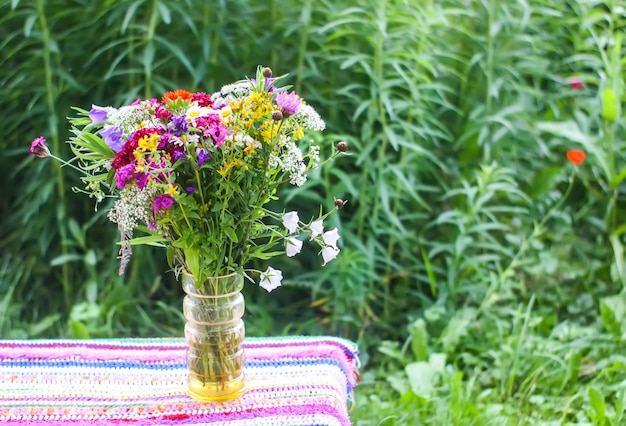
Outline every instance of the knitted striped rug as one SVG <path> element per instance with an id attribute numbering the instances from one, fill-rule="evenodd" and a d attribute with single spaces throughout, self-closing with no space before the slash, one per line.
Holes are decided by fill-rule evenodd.
<path id="1" fill-rule="evenodd" d="M 244 344 L 246 356 L 245 370 L 247 391 L 239 400 L 217 403 L 193 401 L 186 393 L 186 347 L 184 339 L 132 339 L 0 341 L 0 423 L 38 425 L 68 424 L 73 425 L 171 425 L 175 424 L 240 426 L 249 425 L 318 425 L 339 426 L 350 425 L 348 405 L 358 378 L 358 348 L 350 341 L 332 337 L 282 337 L 278 338 L 247 338 Z"/>

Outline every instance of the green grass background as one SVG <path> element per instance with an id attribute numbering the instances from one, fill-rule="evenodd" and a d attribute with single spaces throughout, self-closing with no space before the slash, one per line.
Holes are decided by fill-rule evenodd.
<path id="1" fill-rule="evenodd" d="M 45 134 L 54 153 L 66 158 L 70 106 L 118 105 L 178 88 L 209 92 L 253 72 L 259 64 L 290 75 L 289 84 L 327 119 L 327 130 L 319 137 L 326 146 L 345 139 L 352 154 L 313 174 L 303 188 L 283 191 L 284 206 L 313 217 L 320 204 L 331 209 L 335 197 L 350 200 L 329 225 L 340 228 L 342 255 L 323 269 L 315 251 L 279 260 L 272 265 L 283 270 L 288 285 L 270 294 L 247 286 L 247 335 L 330 334 L 355 340 L 362 350 L 362 382 L 357 389 L 352 419 L 358 425 L 623 425 L 626 404 L 624 216 L 626 130 L 623 111 L 626 13 L 623 1 L 579 0 L 0 0 L 0 189 L 0 338 L 68 337 L 72 338 L 182 336 L 181 288 L 166 267 L 164 252 L 148 247 L 137 248 L 126 276 L 117 277 L 117 229 L 106 218 L 106 205 L 94 212 L 94 202 L 71 189 L 81 185 L 76 174 L 52 161 L 34 159 L 27 154 L 31 139 Z M 574 167 L 564 155 L 572 148 L 586 151 L 586 163 Z"/>

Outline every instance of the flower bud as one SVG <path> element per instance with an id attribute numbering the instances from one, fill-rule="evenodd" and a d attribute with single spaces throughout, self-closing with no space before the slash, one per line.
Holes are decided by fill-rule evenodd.
<path id="1" fill-rule="evenodd" d="M 267 67 L 263 69 L 263 76 L 266 78 L 271 78 L 272 76 L 272 72 L 271 68 Z"/>
<path id="2" fill-rule="evenodd" d="M 334 204 L 338 209 L 342 209 L 348 201 L 346 200 L 339 199 L 335 199 Z"/>
<path id="3" fill-rule="evenodd" d="M 32 141 L 31 146 L 29 153 L 39 158 L 44 158 L 49 156 L 50 152 L 46 144 L 45 138 L 41 136 Z"/>
<path id="4" fill-rule="evenodd" d="M 341 142 L 337 143 L 336 147 L 339 152 L 344 153 L 348 150 L 349 147 L 347 142 L 343 141 L 339 141 Z"/>
<path id="5" fill-rule="evenodd" d="M 275 121 L 279 121 L 283 119 L 283 113 L 279 110 L 277 110 L 272 112 L 272 119 Z"/>

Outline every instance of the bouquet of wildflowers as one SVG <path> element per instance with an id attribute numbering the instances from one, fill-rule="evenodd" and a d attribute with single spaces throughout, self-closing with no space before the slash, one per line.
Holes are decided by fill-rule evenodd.
<path id="1" fill-rule="evenodd" d="M 162 99 L 139 100 L 120 108 L 93 106 L 90 111 L 74 108 L 81 116 L 71 120 L 73 135 L 69 142 L 75 158 L 66 163 L 84 172 L 85 191 L 99 202 L 109 195 L 117 198 L 107 217 L 118 226 L 121 235 L 120 274 L 125 270 L 134 244 L 152 244 L 166 247 L 168 261 L 176 272 L 186 271 L 200 284 L 207 278 L 243 271 L 246 264 L 253 259 L 267 260 L 279 254 L 296 255 L 303 245 L 302 235 L 319 245 L 324 264 L 337 256 L 339 235 L 336 228 L 325 232 L 323 222 L 331 211 L 303 223 L 296 212 L 273 212 L 265 206 L 276 198 L 276 189 L 283 183 L 299 186 L 306 182 L 307 172 L 320 165 L 320 147 L 305 138 L 306 132 L 324 130 L 325 124 L 316 111 L 293 92 L 279 85 L 284 76 L 273 78 L 271 69 L 259 67 L 255 77 L 224 86 L 219 92 L 210 95 L 179 90 L 165 93 Z M 269 291 L 280 285 L 283 273 L 268 266 L 266 272 L 260 272 L 260 284 Z M 42 137 L 32 143 L 31 153 L 40 157 L 50 155 Z M 330 159 L 347 149 L 345 142 L 339 142 Z M 343 200 L 336 200 L 336 208 L 343 205 Z"/>

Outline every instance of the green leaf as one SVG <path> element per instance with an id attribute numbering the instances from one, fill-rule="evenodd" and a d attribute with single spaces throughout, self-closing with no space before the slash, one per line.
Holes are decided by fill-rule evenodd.
<path id="1" fill-rule="evenodd" d="M 623 290 L 620 294 L 606 297 L 600 299 L 600 311 L 603 324 L 608 331 L 612 333 L 617 337 L 623 337 L 624 321 L 626 314 L 626 294 Z"/>
<path id="2" fill-rule="evenodd" d="M 411 347 L 414 355 L 417 361 L 426 361 L 428 356 L 428 334 L 425 321 L 421 318 L 420 318 L 415 321 L 409 325 L 409 331 L 411 338 Z"/>
<path id="3" fill-rule="evenodd" d="M 234 243 L 238 243 L 239 241 L 239 240 L 233 228 L 231 227 L 226 227 L 223 229 L 226 234 Z"/>
<path id="4" fill-rule="evenodd" d="M 69 320 L 70 332 L 73 338 L 82 339 L 86 339 L 90 338 L 90 335 L 88 327 L 80 321 L 73 320 Z"/>
<path id="5" fill-rule="evenodd" d="M 187 246 L 183 248 L 185 259 L 186 266 L 189 268 L 189 272 L 193 275 L 197 283 L 201 283 L 201 268 L 199 254 L 199 250 L 196 248 Z"/>
<path id="6" fill-rule="evenodd" d="M 416 395 L 427 398 L 433 393 L 440 375 L 445 370 L 446 354 L 436 353 L 430 356 L 428 362 L 421 361 L 408 364 L 405 369 L 411 389 Z"/>
<path id="7" fill-rule="evenodd" d="M 606 405 L 604 399 L 600 394 L 595 388 L 591 387 L 589 390 L 589 401 L 591 406 L 595 413 L 594 420 L 594 424 L 598 425 L 602 425 L 605 423 L 606 411 Z"/>
<path id="8" fill-rule="evenodd" d="M 148 245 L 160 247 L 164 247 L 163 237 L 159 235 L 152 235 L 148 236 L 144 236 L 131 239 L 129 242 L 132 245 Z"/>
<path id="9" fill-rule="evenodd" d="M 602 115 L 604 119 L 610 122 L 615 122 L 619 115 L 619 111 L 620 107 L 619 102 L 616 97 L 614 91 L 609 87 L 604 89 L 602 96 Z"/>

